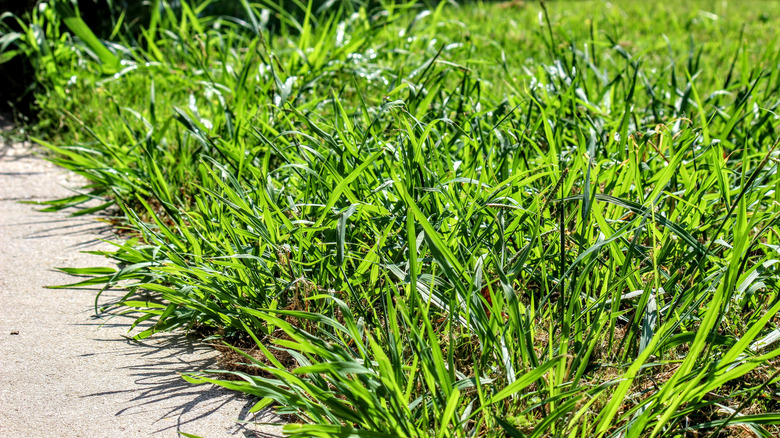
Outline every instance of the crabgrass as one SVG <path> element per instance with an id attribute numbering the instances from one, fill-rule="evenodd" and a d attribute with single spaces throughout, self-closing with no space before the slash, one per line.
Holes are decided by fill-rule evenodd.
<path id="1" fill-rule="evenodd" d="M 244 363 L 184 377 L 194 383 L 212 383 L 259 397 L 255 410 L 271 405 L 302 420 L 284 429 L 295 436 L 599 436 L 776 435 L 780 421 L 776 403 L 780 328 L 777 276 L 780 187 L 776 112 L 779 101 L 777 3 L 694 2 L 683 5 L 589 2 L 413 5 L 388 2 L 278 5 L 245 2 L 229 17 L 212 2 L 157 2 L 141 25 L 118 13 L 108 39 L 98 40 L 66 1 L 54 2 L 23 18 L 5 16 L 4 56 L 27 56 L 36 68 L 39 143 L 53 151 L 51 160 L 86 177 L 90 184 L 73 197 L 48 203 L 47 211 L 75 207 L 96 198 L 105 202 L 75 214 L 115 208 L 125 236 L 107 256 L 119 266 L 65 270 L 86 277 L 79 285 L 121 285 L 129 291 L 119 307 L 135 310 L 152 325 L 134 334 L 139 340 L 160 331 L 206 329 L 220 336 Z"/>

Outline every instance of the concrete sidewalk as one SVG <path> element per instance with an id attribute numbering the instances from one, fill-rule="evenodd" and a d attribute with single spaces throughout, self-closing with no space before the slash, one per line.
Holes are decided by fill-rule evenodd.
<path id="1" fill-rule="evenodd" d="M 64 213 L 39 213 L 35 206 L 18 203 L 23 200 L 44 200 L 72 195 L 65 187 L 79 187 L 79 179 L 33 155 L 28 148 L 21 145 L 0 147 L 0 437 L 176 437 L 180 431 L 205 437 L 282 435 L 280 427 L 236 423 L 242 421 L 273 422 L 276 418 L 267 413 L 257 419 L 247 412 L 254 402 L 218 387 L 188 384 L 176 373 L 200 370 L 215 366 L 216 351 L 181 335 L 154 336 L 140 344 L 126 339 L 131 317 L 96 318 L 93 309 L 95 290 L 72 290 L 44 289 L 44 286 L 75 282 L 75 278 L 53 271 L 54 267 L 78 267 L 105 266 L 107 259 L 79 252 L 111 247 L 98 239 L 112 239 L 111 230 L 93 217 L 70 218 Z M 107 293 L 102 302 L 118 296 Z"/>

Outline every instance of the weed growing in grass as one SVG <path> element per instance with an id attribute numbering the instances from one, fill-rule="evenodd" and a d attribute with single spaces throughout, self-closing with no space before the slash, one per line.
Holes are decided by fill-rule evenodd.
<path id="1" fill-rule="evenodd" d="M 244 3 L 240 17 L 210 13 L 210 2 L 181 2 L 177 8 L 161 0 L 153 2 L 149 21 L 136 36 L 118 22 L 115 42 L 94 41 L 63 7 L 30 18 L 31 33 L 16 36 L 12 45 L 35 61 L 44 124 L 63 123 L 56 141 L 37 140 L 53 152 L 53 161 L 88 178 L 84 194 L 49 203 L 48 210 L 75 206 L 95 198 L 117 206 L 132 236 L 104 254 L 120 267 L 66 270 L 87 277 L 80 285 L 125 283 L 128 292 L 120 306 L 136 310 L 152 326 L 134 335 L 140 339 L 165 330 L 205 328 L 222 335 L 243 364 L 184 377 L 194 383 L 213 383 L 259 397 L 255 410 L 271 405 L 304 421 L 284 428 L 296 436 L 695 436 L 700 433 L 772 436 L 780 419 L 774 399 L 778 350 L 777 225 L 778 217 L 777 58 L 770 19 L 742 25 L 752 12 L 726 18 L 736 6 L 725 3 L 644 10 L 640 4 L 560 3 L 514 7 L 441 4 L 428 10 L 413 5 L 334 3 L 317 10 L 311 3 L 292 14 L 277 5 Z M 776 13 L 774 4 L 761 4 L 766 14 Z M 236 347 L 255 343 L 253 355 Z"/>

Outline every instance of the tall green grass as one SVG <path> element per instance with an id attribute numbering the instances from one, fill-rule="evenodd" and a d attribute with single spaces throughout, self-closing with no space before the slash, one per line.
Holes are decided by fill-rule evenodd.
<path id="1" fill-rule="evenodd" d="M 160 331 L 198 329 L 219 337 L 242 357 L 243 366 L 185 376 L 192 383 L 213 383 L 258 397 L 257 410 L 271 405 L 302 420 L 284 429 L 295 436 L 619 436 L 776 435 L 777 429 L 778 249 L 778 53 L 774 31 L 777 4 L 760 3 L 761 10 L 723 2 L 646 9 L 642 3 L 444 4 L 430 10 L 416 5 L 335 3 L 321 10 L 303 3 L 292 13 L 276 5 L 244 2 L 241 17 L 212 15 L 208 2 L 181 2 L 179 6 L 153 1 L 149 22 L 137 36 L 117 20 L 114 42 L 95 40 L 60 7 L 19 20 L 29 31 L 15 35 L 7 56 L 29 56 L 37 67 L 42 124 L 39 142 L 53 152 L 51 160 L 86 177 L 90 184 L 74 197 L 48 203 L 46 210 L 60 210 L 97 198 L 105 201 L 76 215 L 116 207 L 124 238 L 107 255 L 119 266 L 65 270 L 87 278 L 77 284 L 127 288 L 120 305 L 154 324 L 134 334 L 139 340 Z"/>

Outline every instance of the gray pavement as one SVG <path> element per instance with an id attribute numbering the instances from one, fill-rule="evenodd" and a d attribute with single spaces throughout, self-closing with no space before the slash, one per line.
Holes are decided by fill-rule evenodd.
<path id="1" fill-rule="evenodd" d="M 56 267 L 106 266 L 107 259 L 79 252 L 112 247 L 99 239 L 113 239 L 110 228 L 93 217 L 71 218 L 65 213 L 39 213 L 34 206 L 17 202 L 23 200 L 45 200 L 72 194 L 66 187 L 79 187 L 79 179 L 37 157 L 25 145 L 0 145 L 0 437 L 176 437 L 180 431 L 205 437 L 241 436 L 281 436 L 281 427 L 255 424 L 279 420 L 267 412 L 258 418 L 247 412 L 254 402 L 213 385 L 189 385 L 177 373 L 206 369 L 215 366 L 217 353 L 210 347 L 181 335 L 159 335 L 138 343 L 129 341 L 127 332 L 132 321 L 129 317 L 95 317 L 93 307 L 96 290 L 72 289 L 45 289 L 44 286 L 71 283 L 75 279 L 52 269 Z M 106 293 L 102 300 L 116 299 L 118 293 Z"/>

